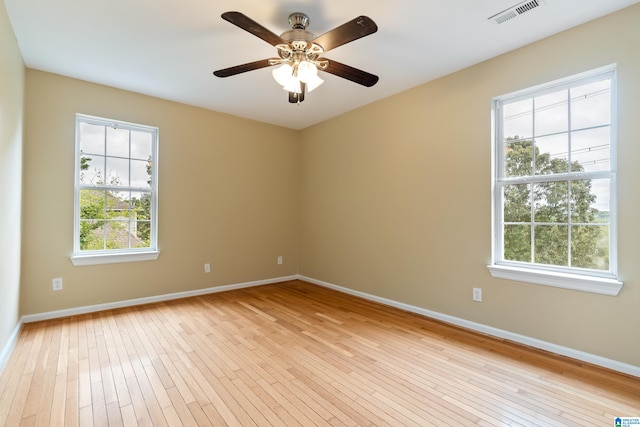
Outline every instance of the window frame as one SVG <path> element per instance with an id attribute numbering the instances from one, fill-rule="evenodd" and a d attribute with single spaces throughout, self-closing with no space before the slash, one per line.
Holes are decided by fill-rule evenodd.
<path id="1" fill-rule="evenodd" d="M 613 296 L 619 293 L 623 284 L 618 278 L 617 265 L 617 218 L 616 187 L 617 153 L 616 64 L 607 66 L 497 97 L 492 99 L 492 187 L 492 253 L 491 264 L 487 266 L 492 277 Z M 504 177 L 504 138 L 500 110 L 503 105 L 555 92 L 602 79 L 603 77 L 610 78 L 611 107 L 610 112 L 610 167 L 608 171 L 578 172 L 568 172 L 559 179 L 557 174 L 550 175 L 535 175 L 526 178 L 514 177 Z M 504 260 L 503 209 L 502 188 L 508 184 L 552 182 L 571 182 L 580 178 L 585 179 L 610 178 L 609 203 L 609 271 L 603 271 L 565 266 L 554 266 L 523 261 Z"/>
<path id="2" fill-rule="evenodd" d="M 105 264 L 128 262 L 148 261 L 157 259 L 159 255 L 158 242 L 158 149 L 159 129 L 156 127 L 132 123 L 77 113 L 75 124 L 75 151 L 74 156 L 75 160 L 74 175 L 74 220 L 73 251 L 70 259 L 74 266 Z M 150 246 L 142 248 L 111 249 L 97 250 L 80 250 L 80 193 L 83 188 L 93 188 L 97 186 L 88 186 L 80 183 L 81 166 L 80 128 L 81 123 L 85 123 L 152 134 L 151 163 L 152 161 L 150 193 L 151 197 L 150 208 Z M 121 191 L 136 191 L 140 189 L 130 185 L 117 188 Z M 103 189 L 111 189 L 111 186 L 103 185 Z"/>

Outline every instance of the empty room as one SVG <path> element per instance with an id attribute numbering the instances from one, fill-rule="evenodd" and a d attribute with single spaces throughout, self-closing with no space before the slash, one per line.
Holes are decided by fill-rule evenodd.
<path id="1" fill-rule="evenodd" d="M 636 224 L 640 207 L 640 2 L 631 0 L 494 0 L 374 2 L 303 1 L 113 2 L 4 0 L 0 9 L 0 426 L 256 425 L 577 426 L 640 426 L 640 222 Z"/>

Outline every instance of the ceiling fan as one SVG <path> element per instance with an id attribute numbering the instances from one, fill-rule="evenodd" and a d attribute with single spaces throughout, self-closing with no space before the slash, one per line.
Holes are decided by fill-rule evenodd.
<path id="1" fill-rule="evenodd" d="M 300 12 L 289 14 L 289 23 L 292 28 L 279 36 L 240 12 L 230 11 L 220 15 L 223 19 L 256 36 L 275 47 L 279 57 L 260 60 L 215 71 L 214 75 L 218 77 L 227 77 L 262 68 L 279 65 L 273 72 L 273 77 L 289 94 L 289 103 L 298 103 L 303 102 L 306 90 L 310 92 L 324 82 L 317 74 L 320 70 L 368 87 L 375 85 L 379 78 L 372 74 L 321 56 L 330 50 L 376 32 L 377 26 L 374 21 L 365 16 L 360 16 L 317 37 L 306 29 L 309 24 L 309 16 Z"/>

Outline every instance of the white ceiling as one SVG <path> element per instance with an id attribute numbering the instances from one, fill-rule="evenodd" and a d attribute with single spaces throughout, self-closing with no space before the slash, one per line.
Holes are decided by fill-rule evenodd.
<path id="1" fill-rule="evenodd" d="M 399 1 L 341 0 L 129 0 L 3 0 L 27 67 L 59 74 L 295 129 L 301 129 L 463 68 L 636 3 L 639 0 L 539 0 L 541 6 L 499 25 L 488 18 L 516 4 L 520 0 L 403 0 Z M 221 13 L 232 10 L 240 11 L 278 35 L 290 29 L 287 19 L 291 12 L 305 12 L 310 18 L 309 32 L 320 35 L 360 15 L 365 15 L 377 22 L 378 32 L 330 51 L 324 56 L 380 76 L 378 84 L 368 88 L 326 73 L 320 73 L 326 82 L 298 105 L 288 103 L 287 94 L 273 80 L 270 67 L 226 78 L 213 77 L 214 70 L 276 56 L 276 48 L 220 18 Z"/>

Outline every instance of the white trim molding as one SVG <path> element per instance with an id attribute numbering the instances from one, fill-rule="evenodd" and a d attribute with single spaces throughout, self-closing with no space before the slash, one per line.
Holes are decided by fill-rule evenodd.
<path id="1" fill-rule="evenodd" d="M 294 280 L 299 277 L 298 276 L 290 276 L 226 285 L 188 291 L 160 295 L 135 299 L 126 300 L 87 306 L 73 308 L 23 316 L 22 321 L 26 323 L 65 317 L 102 311 L 119 308 L 128 307 L 159 302 L 172 300 L 239 289 Z"/>
<path id="2" fill-rule="evenodd" d="M 16 345 L 18 336 L 22 328 L 23 323 L 23 319 L 21 318 L 15 328 L 4 348 L 0 354 L 0 375 L 2 374 L 5 367 Z"/>
<path id="3" fill-rule="evenodd" d="M 617 296 L 623 286 L 623 282 L 615 279 L 582 275 L 531 269 L 501 265 L 487 265 L 492 277 L 497 278 L 530 283 L 567 289 L 587 292 L 611 296 Z"/>
<path id="4" fill-rule="evenodd" d="M 301 280 L 348 294 L 417 314 L 494 337 L 514 342 L 599 366 L 636 377 L 640 377 L 640 366 L 632 365 L 551 343 L 467 320 L 384 298 L 303 276 L 298 276 Z"/>
<path id="5" fill-rule="evenodd" d="M 74 266 L 80 266 L 106 264 L 129 262 L 150 261 L 156 260 L 159 257 L 160 251 L 144 251 L 136 252 L 130 251 L 132 252 L 120 253 L 98 253 L 79 255 L 73 255 L 69 257 Z"/>

